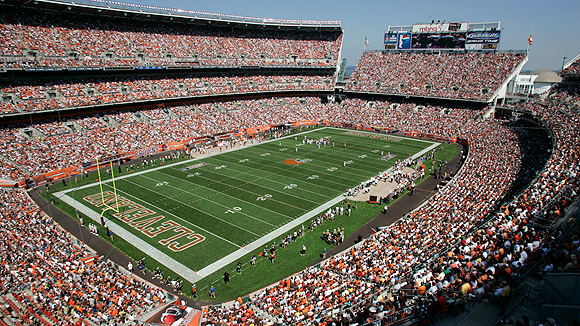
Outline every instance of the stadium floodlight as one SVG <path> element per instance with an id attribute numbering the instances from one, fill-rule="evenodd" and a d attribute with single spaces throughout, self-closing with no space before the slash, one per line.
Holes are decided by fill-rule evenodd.
<path id="1" fill-rule="evenodd" d="M 107 203 L 112 201 L 109 199 L 105 201 L 103 189 L 103 184 L 101 176 L 99 161 L 99 159 L 97 156 L 96 161 L 98 176 L 99 185 L 101 194 L 102 203 L 104 207 L 101 213 L 101 220 L 106 211 L 111 210 L 119 214 L 119 207 L 117 191 L 115 182 L 114 171 L 112 161 L 109 162 L 112 180 L 112 185 L 114 196 L 114 205 L 110 205 Z"/>

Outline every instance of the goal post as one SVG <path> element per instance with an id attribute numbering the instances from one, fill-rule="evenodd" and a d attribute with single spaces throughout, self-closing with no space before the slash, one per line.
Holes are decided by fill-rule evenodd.
<path id="1" fill-rule="evenodd" d="M 99 158 L 97 156 L 96 161 L 98 176 L 99 185 L 101 194 L 101 198 L 103 207 L 104 207 L 101 213 L 101 217 L 103 217 L 104 213 L 109 210 L 119 213 L 119 207 L 117 191 L 115 182 L 114 171 L 112 161 L 109 162 L 110 169 L 111 173 L 112 186 L 114 195 L 114 204 L 110 205 L 105 201 L 103 187 L 103 183 L 100 169 L 101 167 L 99 162 Z"/>

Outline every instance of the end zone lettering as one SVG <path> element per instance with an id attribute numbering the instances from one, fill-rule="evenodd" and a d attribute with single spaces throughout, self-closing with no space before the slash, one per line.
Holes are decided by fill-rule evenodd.
<path id="1" fill-rule="evenodd" d="M 163 234 L 163 238 L 157 242 L 175 252 L 179 252 L 187 249 L 205 240 L 205 237 L 178 223 L 162 215 L 154 216 L 155 212 L 121 196 L 115 198 L 115 194 L 111 191 L 106 191 L 101 194 L 100 192 L 83 198 L 86 201 L 97 207 L 103 206 L 103 202 L 108 203 L 114 203 L 118 200 L 119 206 L 127 208 L 126 210 L 113 214 L 114 217 L 125 223 L 150 238 L 155 238 Z M 166 232 L 171 233 L 168 238 Z M 186 239 L 191 241 L 182 243 Z"/>
<path id="2" fill-rule="evenodd" d="M 205 166 L 208 164 L 206 163 L 203 162 L 193 165 L 182 168 L 178 169 L 185 172 L 186 171 L 201 167 Z"/>
<path id="3" fill-rule="evenodd" d="M 388 141 L 399 142 L 403 140 L 400 138 L 387 135 L 364 133 L 353 131 L 348 131 L 343 134 L 355 136 L 366 137 L 377 139 L 386 140 Z"/>

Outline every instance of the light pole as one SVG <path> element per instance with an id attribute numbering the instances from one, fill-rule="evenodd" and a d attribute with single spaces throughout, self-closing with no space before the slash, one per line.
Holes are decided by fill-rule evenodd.
<path id="1" fill-rule="evenodd" d="M 561 70 L 563 70 L 566 58 L 568 57 L 564 56 L 563 57 L 563 58 Z"/>

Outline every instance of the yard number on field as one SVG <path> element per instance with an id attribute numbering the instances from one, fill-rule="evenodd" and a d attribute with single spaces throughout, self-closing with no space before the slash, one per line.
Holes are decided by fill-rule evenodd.
<path id="1" fill-rule="evenodd" d="M 225 165 L 219 165 L 221 166 L 216 166 L 215 169 L 218 170 L 223 168 L 227 168 L 227 166 Z"/>
<path id="2" fill-rule="evenodd" d="M 284 189 L 292 189 L 298 187 L 298 185 L 294 184 L 290 184 L 285 186 L 284 185 Z"/>
<path id="3" fill-rule="evenodd" d="M 262 153 L 264 154 L 260 154 L 260 156 L 265 157 L 266 156 L 270 156 L 270 153 Z"/>
<path id="4" fill-rule="evenodd" d="M 196 172 L 192 174 L 189 174 L 188 173 L 187 178 L 198 176 L 202 175 L 201 174 L 200 172 Z"/>
<path id="5" fill-rule="evenodd" d="M 234 208 L 230 209 L 225 212 L 226 214 L 229 213 L 233 213 L 231 214 L 238 212 L 239 212 L 243 209 L 240 207 L 232 207 Z"/>
<path id="6" fill-rule="evenodd" d="M 242 159 L 238 161 L 240 162 L 238 163 L 242 163 L 247 162 L 250 160 L 248 159 Z"/>
<path id="7" fill-rule="evenodd" d="M 270 198 L 272 198 L 272 195 L 270 194 L 265 194 L 265 195 L 257 197 L 256 201 L 264 201 Z"/>
<path id="8" fill-rule="evenodd" d="M 154 186 L 158 187 L 168 185 L 168 182 L 164 181 L 162 182 L 155 183 L 157 184 Z"/>
<path id="9" fill-rule="evenodd" d="M 311 175 L 311 176 L 307 178 L 307 179 L 311 180 L 319 178 L 319 176 L 317 175 Z"/>

